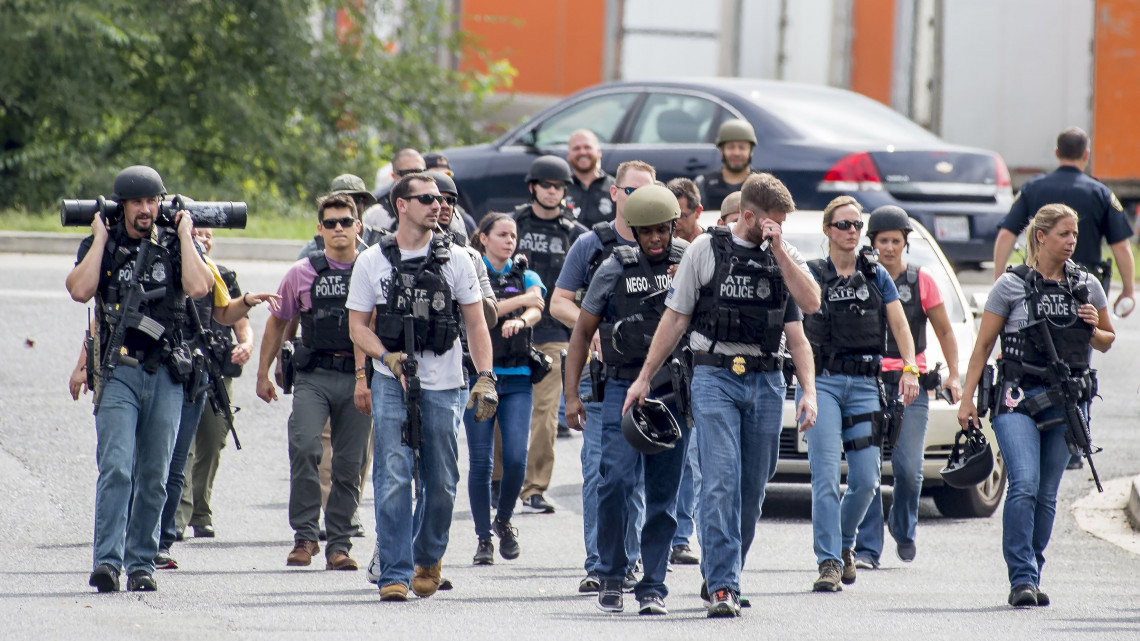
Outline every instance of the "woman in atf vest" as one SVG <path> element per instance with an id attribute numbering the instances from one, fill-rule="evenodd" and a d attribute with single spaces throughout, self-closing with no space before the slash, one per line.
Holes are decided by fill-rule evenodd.
<path id="1" fill-rule="evenodd" d="M 1065 408 L 1071 403 L 1059 387 L 1046 380 L 1061 369 L 1069 369 L 1068 381 L 1076 382 L 1079 397 L 1074 405 L 1087 418 L 1088 402 L 1095 391 L 1088 367 L 1092 348 L 1105 352 L 1116 338 L 1107 309 L 1108 300 L 1100 282 L 1070 260 L 1076 246 L 1079 220 L 1075 210 L 1060 203 L 1042 206 L 1026 229 L 1027 249 L 1026 265 L 1009 269 L 996 282 L 988 297 L 966 376 L 958 419 L 964 430 L 978 419 L 978 410 L 972 398 L 999 333 L 1002 342 L 998 381 L 994 387 L 993 427 L 1008 474 L 1008 487 L 1003 513 L 1003 551 L 1011 587 L 1008 603 L 1015 607 L 1049 605 L 1049 597 L 1039 589 L 1043 554 L 1053 527 L 1059 483 L 1071 455 L 1066 440 Z"/>
<path id="2" fill-rule="evenodd" d="M 873 499 L 880 477 L 880 447 L 887 428 L 879 382 L 880 362 L 886 350 L 887 326 L 896 337 L 904 371 L 895 390 L 908 406 L 918 395 L 919 388 L 913 342 L 897 290 L 887 270 L 863 253 L 856 253 L 863 224 L 860 205 L 853 197 L 841 196 L 831 201 L 824 210 L 823 230 L 828 239 L 829 257 L 807 263 L 821 286 L 821 307 L 818 313 L 805 316 L 804 328 L 814 353 L 818 410 L 817 421 L 806 433 L 812 481 L 814 547 L 820 572 L 812 590 L 834 592 L 855 581 L 854 543 L 857 529 Z M 847 491 L 840 500 L 841 461 L 847 460 Z"/>
<path id="3" fill-rule="evenodd" d="M 468 494 L 478 542 L 473 562 L 476 566 L 493 564 L 492 532 L 500 538 L 500 555 L 505 559 L 515 559 L 521 554 L 516 532 L 510 522 L 525 476 L 533 399 L 531 360 L 533 326 L 541 319 L 546 290 L 538 274 L 528 268 L 522 255 L 513 258 L 518 239 L 516 223 L 508 214 L 491 212 L 482 219 L 471 245 L 482 252 L 490 281 L 498 302 L 498 324 L 490 328 L 499 403 L 496 414 L 484 421 L 475 421 L 473 409 L 464 413 L 469 455 Z M 503 473 L 497 507 L 491 505 L 491 483 L 496 419 L 501 437 Z M 492 506 L 497 511 L 493 524 L 489 516 Z"/>
<path id="4" fill-rule="evenodd" d="M 912 404 L 906 408 L 899 435 L 892 434 L 893 499 L 887 521 L 900 561 L 911 562 L 916 556 L 915 536 L 923 477 L 924 447 L 930 404 L 929 392 L 940 386 L 948 392 L 953 403 L 961 397 L 958 363 L 958 345 L 938 285 L 929 271 L 905 259 L 909 247 L 910 217 L 901 207 L 886 205 L 875 209 L 869 218 L 867 235 L 872 247 L 878 251 L 878 263 L 887 270 L 896 286 L 914 344 L 916 365 L 920 371 L 921 392 Z M 855 548 L 856 568 L 877 569 L 883 546 L 884 523 L 881 491 L 876 490 L 871 505 L 858 529 Z M 882 378 L 887 392 L 891 393 L 901 378 L 904 365 L 894 334 L 888 333 L 886 350 L 882 364 Z M 928 321 L 933 328 L 948 366 L 947 380 L 941 381 L 937 371 L 931 372 L 925 354 Z"/>

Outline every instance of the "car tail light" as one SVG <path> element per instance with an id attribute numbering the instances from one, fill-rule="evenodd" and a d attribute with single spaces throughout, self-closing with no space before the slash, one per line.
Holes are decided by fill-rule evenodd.
<path id="1" fill-rule="evenodd" d="M 843 192 L 864 191 L 882 191 L 883 187 L 880 175 L 869 153 L 865 152 L 860 152 L 847 155 L 834 164 L 826 173 L 823 180 L 819 186 L 819 191 Z"/>
<path id="2" fill-rule="evenodd" d="M 1011 177 L 1007 166 L 1000 154 L 994 153 L 995 167 L 995 183 L 999 190 L 1003 189 L 1011 192 Z"/>

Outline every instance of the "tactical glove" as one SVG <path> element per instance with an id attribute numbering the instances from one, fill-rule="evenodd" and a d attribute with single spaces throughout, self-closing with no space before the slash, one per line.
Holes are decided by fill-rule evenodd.
<path id="1" fill-rule="evenodd" d="M 402 364 L 404 355 L 403 352 L 386 352 L 383 356 L 381 360 L 387 366 L 397 379 L 401 378 L 403 374 L 403 368 Z"/>
<path id="2" fill-rule="evenodd" d="M 479 422 L 485 421 L 493 417 L 497 410 L 498 400 L 495 383 L 491 378 L 484 376 L 479 378 L 471 390 L 466 409 L 475 408 L 475 420 Z"/>

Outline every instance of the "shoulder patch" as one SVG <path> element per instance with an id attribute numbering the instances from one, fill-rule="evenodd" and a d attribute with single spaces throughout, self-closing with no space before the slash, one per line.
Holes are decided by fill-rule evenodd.
<path id="1" fill-rule="evenodd" d="M 1123 212 L 1124 209 L 1114 192 L 1110 192 L 1110 203 L 1112 207 L 1118 211 Z"/>

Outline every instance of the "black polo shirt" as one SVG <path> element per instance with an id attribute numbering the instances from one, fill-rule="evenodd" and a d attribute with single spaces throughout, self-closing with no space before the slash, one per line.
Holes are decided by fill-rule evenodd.
<path id="1" fill-rule="evenodd" d="M 615 214 L 615 204 L 610 195 L 610 186 L 615 185 L 615 178 L 605 173 L 597 178 L 585 189 L 576 175 L 572 176 L 572 181 L 567 190 L 567 206 L 574 211 L 578 221 L 588 229 L 598 222 L 610 222 L 614 220 Z"/>

